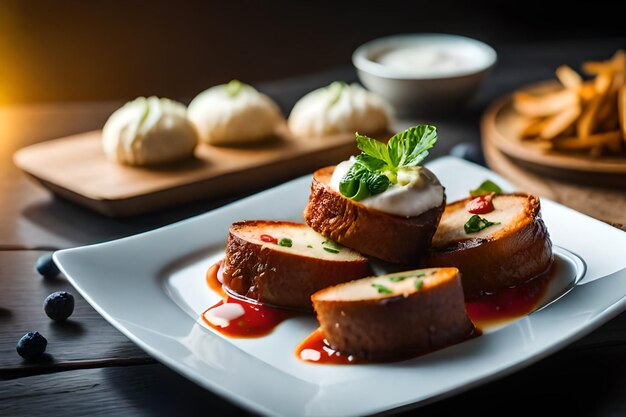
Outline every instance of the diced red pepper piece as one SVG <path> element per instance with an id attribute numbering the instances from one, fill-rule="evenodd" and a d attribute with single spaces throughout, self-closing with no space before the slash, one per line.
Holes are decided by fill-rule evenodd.
<path id="1" fill-rule="evenodd" d="M 491 212 L 495 210 L 492 200 L 494 195 L 492 194 L 485 195 L 479 196 L 473 199 L 468 202 L 466 207 L 468 212 L 474 214 L 486 214 Z"/>
<path id="2" fill-rule="evenodd" d="M 276 244 L 278 244 L 278 240 L 270 235 L 264 234 L 263 233 L 260 237 L 260 239 L 264 242 Z"/>

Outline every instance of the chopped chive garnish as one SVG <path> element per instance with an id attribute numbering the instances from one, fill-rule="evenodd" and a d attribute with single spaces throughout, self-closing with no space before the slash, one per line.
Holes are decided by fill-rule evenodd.
<path id="1" fill-rule="evenodd" d="M 383 285 L 375 283 L 372 283 L 371 286 L 377 290 L 379 294 L 392 294 L 393 292 L 393 291 Z"/>
<path id="2" fill-rule="evenodd" d="M 406 275 L 402 275 L 389 277 L 389 280 L 392 282 L 399 282 L 411 277 L 417 277 L 417 278 L 425 276 L 425 273 L 421 272 L 421 273 Z"/>
<path id="3" fill-rule="evenodd" d="M 404 280 L 405 279 L 409 277 L 410 276 L 393 276 L 388 279 L 392 282 L 399 282 Z"/>
<path id="4" fill-rule="evenodd" d="M 328 88 L 329 93 L 330 91 L 330 95 L 329 106 L 332 106 L 338 102 L 341 97 L 343 91 L 347 86 L 348 85 L 344 82 L 338 81 L 334 81 Z"/>
<path id="5" fill-rule="evenodd" d="M 293 243 L 291 239 L 287 238 L 283 238 L 278 241 L 278 245 L 280 246 L 287 247 L 292 247 L 292 245 Z"/>
<path id="6" fill-rule="evenodd" d="M 234 98 L 235 97 L 239 94 L 243 87 L 243 83 L 237 80 L 232 80 L 227 84 L 226 85 L 226 91 L 229 95 L 229 96 Z"/>
<path id="7" fill-rule="evenodd" d="M 314 247 L 310 244 L 307 244 L 307 248 L 312 248 Z"/>
<path id="8" fill-rule="evenodd" d="M 415 286 L 416 290 L 420 290 L 423 286 L 424 284 L 423 280 L 419 280 L 415 282 Z"/>
<path id="9" fill-rule="evenodd" d="M 341 249 L 341 245 L 331 240 L 326 240 L 321 243 L 322 246 L 325 251 L 332 253 L 339 253 Z"/>

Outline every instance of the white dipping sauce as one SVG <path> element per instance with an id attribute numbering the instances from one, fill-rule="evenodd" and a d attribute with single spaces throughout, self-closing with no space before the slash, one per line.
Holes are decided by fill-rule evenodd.
<path id="1" fill-rule="evenodd" d="M 443 203 L 444 189 L 435 175 L 425 167 L 416 167 L 410 171 L 400 172 L 398 176 L 399 184 L 393 184 L 384 192 L 364 199 L 358 202 L 367 207 L 393 215 L 408 217 L 417 216 Z M 330 186 L 334 191 L 339 192 L 339 183 L 355 162 L 354 158 L 338 163 L 331 178 Z"/>
<path id="2" fill-rule="evenodd" d="M 461 40 L 441 39 L 433 38 L 426 41 L 417 43 L 411 46 L 398 47 L 380 55 L 377 60 L 381 64 L 396 71 L 419 77 L 437 77 L 455 75 L 480 70 L 489 64 L 489 56 L 476 45 Z"/>

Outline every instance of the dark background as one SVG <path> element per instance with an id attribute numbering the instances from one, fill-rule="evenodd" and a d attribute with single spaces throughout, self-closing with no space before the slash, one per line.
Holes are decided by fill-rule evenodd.
<path id="1" fill-rule="evenodd" d="M 415 1 L 338 1 L 320 0 L 313 2 L 278 0 L 256 1 L 126 1 L 120 0 L 98 1 L 73 0 L 55 1 L 0 0 L 0 104 L 10 104 L 49 101 L 127 99 L 140 95 L 156 95 L 188 99 L 209 86 L 236 78 L 252 83 L 304 74 L 341 66 L 351 66 L 351 52 L 363 42 L 383 35 L 410 32 L 437 32 L 463 34 L 486 41 L 497 49 L 506 48 L 510 51 L 521 43 L 524 47 L 545 41 L 606 38 L 626 35 L 626 25 L 622 13 L 605 1 L 588 2 L 582 10 L 572 2 L 564 3 L 545 1 L 466 1 L 443 0 Z"/>

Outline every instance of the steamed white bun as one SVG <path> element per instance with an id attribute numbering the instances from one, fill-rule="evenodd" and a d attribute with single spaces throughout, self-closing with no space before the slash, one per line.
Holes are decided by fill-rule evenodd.
<path id="1" fill-rule="evenodd" d="M 390 107 L 383 99 L 368 91 L 356 84 L 349 85 L 341 82 L 335 82 L 328 86 L 312 91 L 300 99 L 293 108 L 288 120 L 289 127 L 293 134 L 300 137 L 318 137 L 344 133 L 351 133 L 374 134 L 385 130 L 391 122 Z"/>
<path id="2" fill-rule="evenodd" d="M 249 85 L 234 80 L 229 83 L 212 87 L 201 93 L 193 99 L 188 108 L 189 119 L 194 123 L 199 133 L 200 141 L 212 145 L 221 145 L 242 144 L 260 141 L 273 135 L 278 127 L 284 120 L 276 103 L 270 98 Z"/>
<path id="3" fill-rule="evenodd" d="M 172 100 L 152 96 L 148 98 L 140 97 L 126 104 L 111 115 L 103 128 L 103 150 L 110 159 L 122 164 L 138 166 L 164 164 L 192 156 L 197 142 L 197 132 L 186 116 L 186 110 L 184 105 Z"/>

